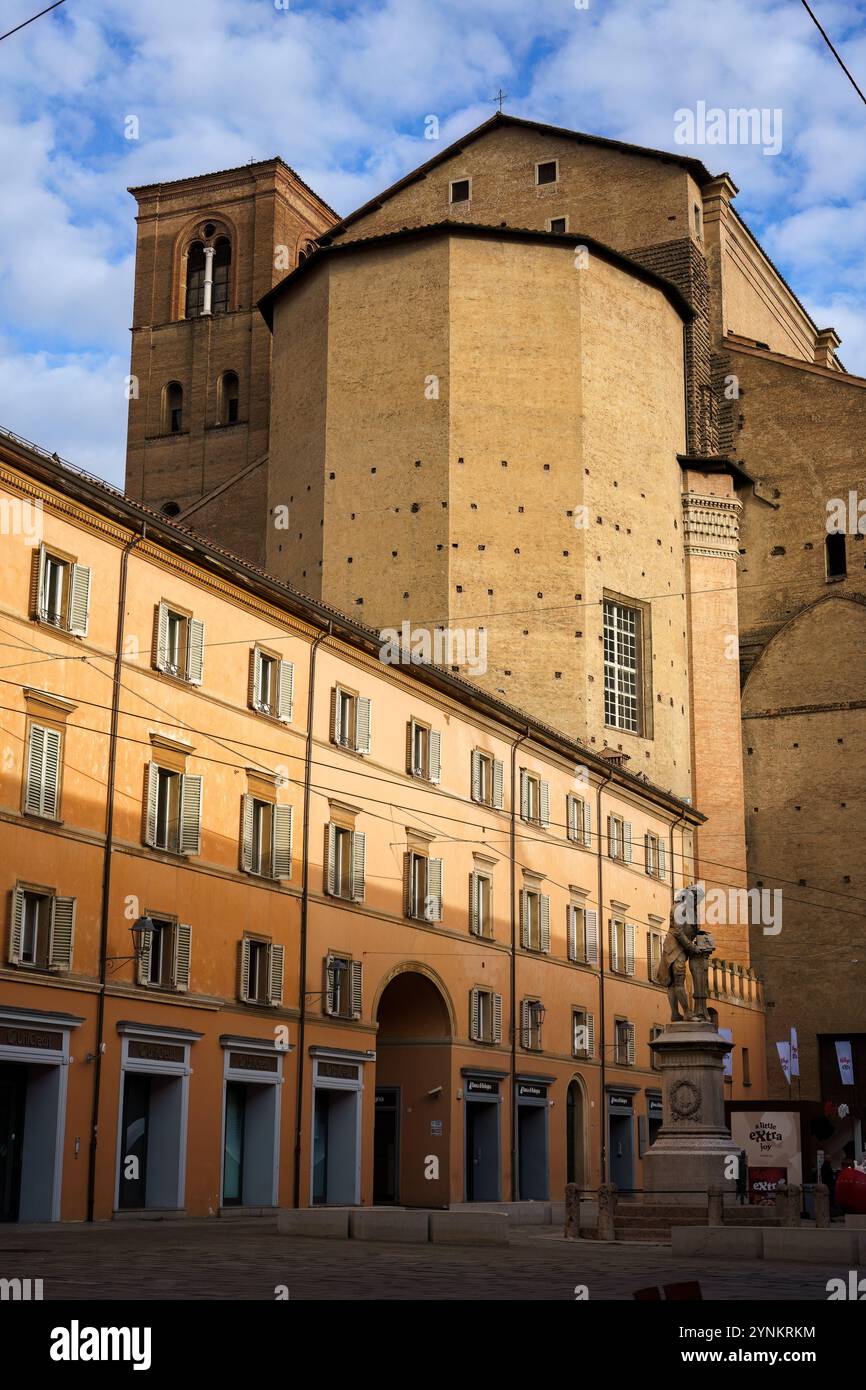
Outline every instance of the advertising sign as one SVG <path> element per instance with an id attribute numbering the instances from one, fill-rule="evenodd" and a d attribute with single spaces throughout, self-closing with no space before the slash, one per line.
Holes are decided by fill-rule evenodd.
<path id="1" fill-rule="evenodd" d="M 780 1182 L 787 1181 L 787 1169 L 778 1167 L 750 1167 L 748 1169 L 748 1199 L 750 1204 L 758 1205 L 767 1204 L 774 1205 L 776 1188 Z"/>
<path id="2" fill-rule="evenodd" d="M 800 1120 L 797 1112 L 777 1111 L 734 1111 L 731 1115 L 731 1129 L 734 1145 L 744 1150 L 746 1154 L 748 1187 L 751 1201 L 773 1201 L 776 1185 L 783 1180 L 790 1184 L 800 1184 L 802 1180 L 802 1159 L 800 1141 Z"/>

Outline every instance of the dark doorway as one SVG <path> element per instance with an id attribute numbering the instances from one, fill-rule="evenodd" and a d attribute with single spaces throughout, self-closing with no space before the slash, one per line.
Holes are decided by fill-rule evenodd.
<path id="1" fill-rule="evenodd" d="M 520 1200 L 546 1200 L 548 1196 L 547 1151 L 547 1104 L 517 1103 L 518 1144 L 518 1194 Z"/>
<path id="2" fill-rule="evenodd" d="M 27 1069 L 22 1065 L 10 1063 L 0 1065 L 0 1221 L 14 1221 L 18 1220 L 21 1182 L 21 1161 L 23 1146 L 25 1106 L 27 1082 Z"/>
<path id="3" fill-rule="evenodd" d="M 120 1163 L 119 1208 L 124 1209 L 144 1208 L 146 1199 L 148 1134 L 150 1104 L 151 1078 L 148 1074 L 130 1072 L 125 1075 Z"/>
<path id="4" fill-rule="evenodd" d="M 566 1105 L 567 1145 L 567 1182 L 583 1186 L 587 1183 L 586 1170 L 586 1141 L 584 1096 L 580 1082 L 573 1079 L 568 1088 Z"/>
<path id="5" fill-rule="evenodd" d="M 375 1204 L 393 1204 L 398 1201 L 399 1141 L 399 1090 L 395 1087 L 377 1087 L 375 1103 L 374 1152 L 374 1190 L 373 1199 Z"/>
<path id="6" fill-rule="evenodd" d="M 223 1205 L 241 1205 L 243 1201 L 244 1181 L 244 1152 L 246 1097 L 246 1087 L 240 1083 L 228 1082 L 226 1088 L 225 1134 L 223 1188 Z"/>
<path id="7" fill-rule="evenodd" d="M 634 1181 L 633 1120 L 631 1115 L 611 1115 L 609 1122 L 610 1145 L 609 1150 L 609 1161 L 610 1181 L 618 1187 L 621 1192 L 633 1190 Z"/>
<path id="8" fill-rule="evenodd" d="M 499 1099 L 493 1101 L 467 1100 L 465 1104 L 466 1138 L 466 1201 L 500 1201 L 499 1120 Z"/>
<path id="9" fill-rule="evenodd" d="M 356 1195 L 358 1160 L 357 1143 L 358 1091 L 317 1087 L 315 1092 L 312 1200 L 314 1204 L 352 1205 L 358 1200 Z"/>

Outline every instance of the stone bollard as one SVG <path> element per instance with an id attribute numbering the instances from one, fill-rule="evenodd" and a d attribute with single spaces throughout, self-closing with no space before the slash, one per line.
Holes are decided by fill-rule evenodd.
<path id="1" fill-rule="evenodd" d="M 830 1226 L 830 1198 L 829 1187 L 821 1182 L 814 1186 L 814 1207 L 816 1228 L 826 1228 Z"/>
<path id="2" fill-rule="evenodd" d="M 579 1238 L 581 1189 L 576 1183 L 568 1183 L 565 1190 L 565 1228 L 564 1237 L 574 1239 Z"/>
<path id="3" fill-rule="evenodd" d="M 799 1227 L 801 1220 L 803 1193 L 802 1186 L 797 1184 L 788 1184 L 788 1200 L 787 1217 L 783 1224 L 789 1227 Z"/>
<path id="4" fill-rule="evenodd" d="M 723 1189 L 719 1187 L 711 1187 L 708 1192 L 708 1226 L 721 1226 L 723 1223 Z"/>
<path id="5" fill-rule="evenodd" d="M 782 1226 L 787 1225 L 788 1195 L 787 1184 L 783 1181 L 777 1184 L 774 1196 L 775 1214 Z"/>
<path id="6" fill-rule="evenodd" d="M 598 1193 L 598 1240 L 611 1241 L 615 1240 L 615 1219 L 618 1189 L 615 1184 L 605 1184 L 600 1187 Z"/>

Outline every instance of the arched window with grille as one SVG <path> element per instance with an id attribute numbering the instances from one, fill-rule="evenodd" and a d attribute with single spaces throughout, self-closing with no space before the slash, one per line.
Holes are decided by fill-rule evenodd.
<path id="1" fill-rule="evenodd" d="M 170 382 L 163 388 L 162 399 L 162 432 L 166 434 L 182 432 L 183 426 L 183 388 L 178 382 Z"/>
<path id="2" fill-rule="evenodd" d="M 218 420 L 221 425 L 230 425 L 236 423 L 239 417 L 239 377 L 234 371 L 226 371 L 220 376 L 218 384 Z"/>
<path id="3" fill-rule="evenodd" d="M 229 284 L 231 261 L 231 244 L 227 237 L 221 237 L 216 240 L 214 247 L 213 269 L 212 310 L 214 314 L 227 312 L 229 305 Z"/>
<path id="4" fill-rule="evenodd" d="M 195 242 L 190 246 L 187 255 L 186 290 L 185 313 L 186 319 L 200 316 L 202 312 L 204 303 L 204 289 L 206 260 L 204 246 L 199 242 Z"/>

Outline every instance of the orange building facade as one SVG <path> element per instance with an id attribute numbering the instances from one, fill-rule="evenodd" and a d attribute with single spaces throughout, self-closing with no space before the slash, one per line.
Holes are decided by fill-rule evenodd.
<path id="1" fill-rule="evenodd" d="M 3 681 L 0 834 L 5 915 L 0 994 L 0 1215 L 7 1220 L 68 1220 L 179 1213 L 201 1216 L 295 1205 L 388 1203 L 441 1207 L 460 1202 L 560 1198 L 567 1180 L 641 1188 L 641 1157 L 661 1119 L 661 1090 L 648 1043 L 669 1017 L 667 994 L 652 978 L 676 888 L 693 878 L 703 816 L 691 805 L 439 668 L 413 666 L 383 657 L 378 635 L 10 435 L 0 438 Z M 711 1004 L 734 1040 L 728 1099 L 765 1094 L 763 1005 L 760 984 L 745 962 L 715 962 Z"/>

